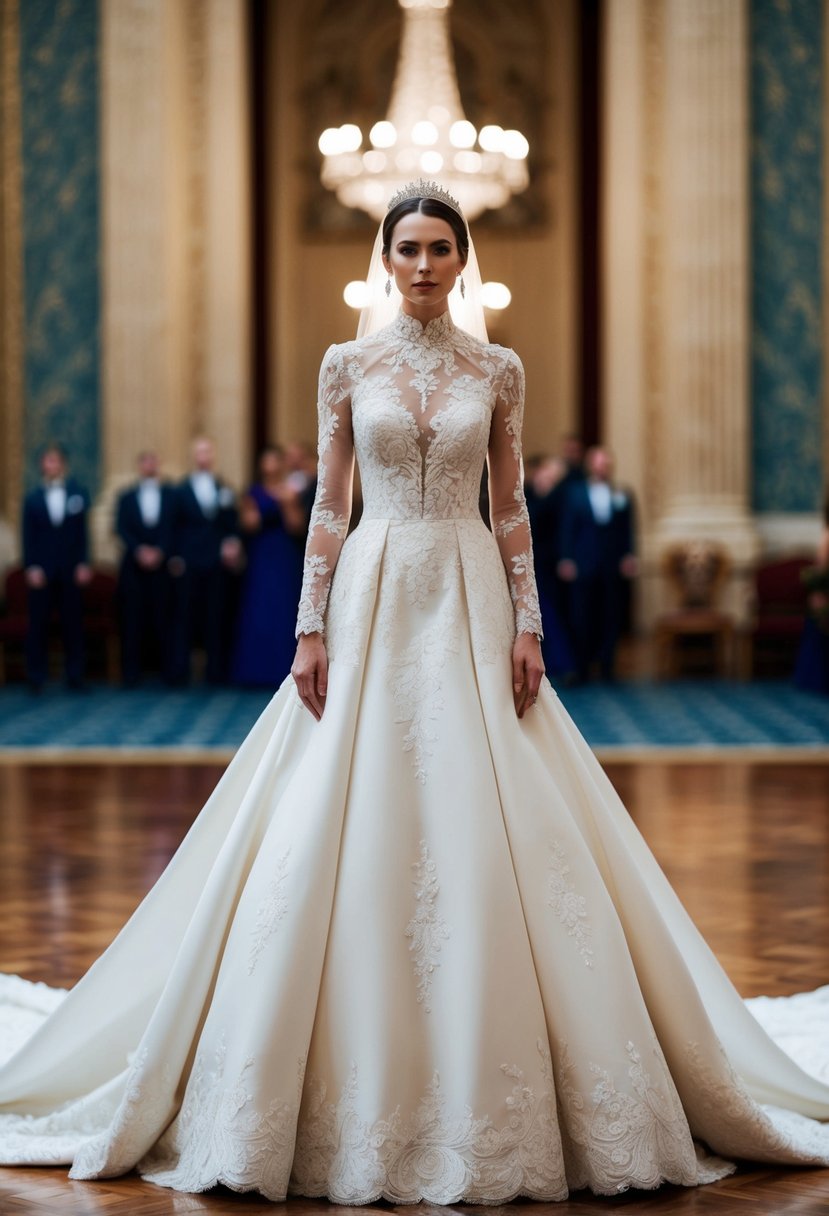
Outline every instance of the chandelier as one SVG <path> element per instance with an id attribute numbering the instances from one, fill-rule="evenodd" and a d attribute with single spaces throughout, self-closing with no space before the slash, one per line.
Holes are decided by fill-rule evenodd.
<path id="1" fill-rule="evenodd" d="M 397 0 L 403 10 L 403 32 L 388 116 L 371 127 L 365 149 L 362 130 L 353 122 L 325 129 L 318 140 L 323 159 L 321 180 L 345 206 L 364 210 L 378 221 L 384 216 L 388 199 L 414 177 L 424 176 L 439 181 L 459 202 L 467 219 L 473 219 L 483 211 L 503 206 L 513 193 L 523 190 L 529 182 L 526 160 L 530 146 L 522 133 L 489 123 L 478 131 L 464 116 L 454 66 L 448 19 L 451 0 Z"/>

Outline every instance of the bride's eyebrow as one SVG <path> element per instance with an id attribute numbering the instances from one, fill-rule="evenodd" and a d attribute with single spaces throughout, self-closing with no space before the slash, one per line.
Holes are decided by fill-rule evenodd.
<path id="1" fill-rule="evenodd" d="M 398 246 L 413 246 L 420 247 L 421 242 L 411 239 L 403 238 L 397 242 Z M 450 238 L 440 238 L 428 243 L 430 247 L 433 247 L 443 245 L 448 245 L 451 243 Z"/>

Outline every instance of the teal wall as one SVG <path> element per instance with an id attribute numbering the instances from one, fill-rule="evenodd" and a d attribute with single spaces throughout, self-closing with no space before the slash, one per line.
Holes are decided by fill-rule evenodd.
<path id="1" fill-rule="evenodd" d="M 21 118 L 22 129 L 23 257 L 25 336 L 24 367 L 24 440 L 27 481 L 36 478 L 37 451 L 46 440 L 57 440 L 68 448 L 73 470 L 94 494 L 100 483 L 99 267 L 100 245 L 99 188 L 99 16 L 97 0 L 21 0 L 19 7 Z"/>
<path id="2" fill-rule="evenodd" d="M 752 457 L 754 510 L 805 513 L 818 508 L 822 484 L 822 296 L 823 108 L 823 0 L 750 0 L 751 205 L 752 315 Z"/>

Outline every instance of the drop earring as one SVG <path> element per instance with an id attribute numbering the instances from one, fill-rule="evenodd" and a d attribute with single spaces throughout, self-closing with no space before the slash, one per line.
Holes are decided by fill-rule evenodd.
<path id="1" fill-rule="evenodd" d="M 385 293 L 387 297 L 391 297 L 392 285 L 392 281 L 391 274 L 389 274 L 385 286 Z"/>
<path id="2" fill-rule="evenodd" d="M 459 285 L 461 298 L 464 299 L 465 297 L 465 285 L 462 273 L 459 277 Z"/>

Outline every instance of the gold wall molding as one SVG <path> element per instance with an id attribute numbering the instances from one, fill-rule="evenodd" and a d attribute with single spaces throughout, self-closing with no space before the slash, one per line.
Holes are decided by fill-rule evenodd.
<path id="1" fill-rule="evenodd" d="M 206 263 L 206 187 L 208 148 L 207 111 L 207 30 L 209 5 L 203 0 L 184 0 L 184 65 L 186 100 L 185 148 L 187 217 L 187 356 L 190 397 L 190 429 L 195 433 L 207 431 L 205 350 L 206 346 L 206 302 L 207 286 Z"/>
<path id="2" fill-rule="evenodd" d="M 663 506 L 666 494 L 664 462 L 661 457 L 663 412 L 665 407 L 664 368 L 665 355 L 662 322 L 664 302 L 663 277 L 664 251 L 664 153 L 665 143 L 664 120 L 665 90 L 664 33 L 665 15 L 664 0 L 644 0 L 642 7 L 644 22 L 644 147 L 649 150 L 644 166 L 645 228 L 644 290 L 645 308 L 644 341 L 645 370 L 644 403 L 645 408 L 643 478 L 646 512 L 643 521 L 646 527 Z"/>
<path id="3" fill-rule="evenodd" d="M 822 302 L 823 344 L 822 395 L 824 502 L 829 494 L 829 0 L 823 0 L 823 33 L 822 40 L 823 62 L 823 169 L 824 176 L 822 201 L 823 209 L 822 236 L 822 275 L 823 297 Z"/>
<path id="4" fill-rule="evenodd" d="M 0 156 L 2 160 L 2 181 L 0 185 L 0 569 L 16 556 L 20 544 L 17 536 L 23 487 L 24 349 L 23 308 L 21 108 L 19 66 L 19 0 L 0 0 Z"/>

